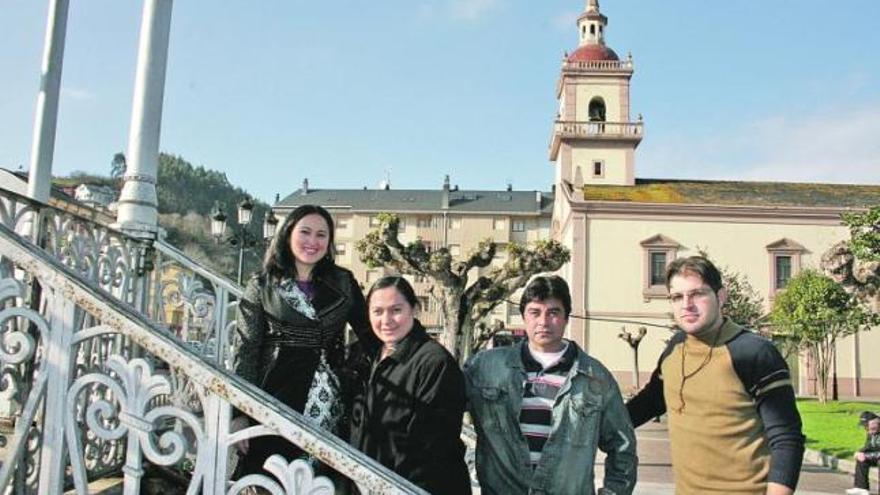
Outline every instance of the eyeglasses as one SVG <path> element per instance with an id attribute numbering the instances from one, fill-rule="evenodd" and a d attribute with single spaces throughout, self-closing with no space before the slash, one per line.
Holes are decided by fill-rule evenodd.
<path id="1" fill-rule="evenodd" d="M 671 293 L 668 298 L 673 305 L 680 305 L 687 299 L 691 301 L 703 300 L 715 292 L 712 288 L 705 287 L 704 288 L 696 289 L 683 293 Z"/>

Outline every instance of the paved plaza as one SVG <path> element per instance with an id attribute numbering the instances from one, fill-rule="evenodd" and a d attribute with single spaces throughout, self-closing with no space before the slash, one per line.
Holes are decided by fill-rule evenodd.
<path id="1" fill-rule="evenodd" d="M 665 423 L 650 422 L 637 429 L 639 464 L 638 483 L 634 493 L 640 495 L 668 495 L 674 493 L 669 447 L 668 433 Z M 839 472 L 813 464 L 805 464 L 802 469 L 799 485 L 796 493 L 804 495 L 841 494 L 852 485 L 852 475 Z M 597 486 L 601 484 L 602 465 L 596 467 L 597 477 Z M 873 485 L 871 493 L 878 493 Z"/>

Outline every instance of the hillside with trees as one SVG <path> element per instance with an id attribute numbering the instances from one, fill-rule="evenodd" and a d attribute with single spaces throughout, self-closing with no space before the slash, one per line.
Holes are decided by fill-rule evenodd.
<path id="1" fill-rule="evenodd" d="M 257 239 L 262 239 L 262 222 L 269 209 L 269 205 L 251 196 L 241 188 L 231 184 L 224 173 L 193 165 L 182 157 L 161 152 L 159 159 L 157 186 L 159 224 L 165 230 L 167 242 L 234 281 L 237 273 L 238 248 L 226 242 L 216 242 L 211 234 L 210 217 L 215 204 L 219 204 L 227 217 L 227 233 L 237 227 L 237 205 L 246 197 L 251 199 L 255 205 L 252 223 L 248 226 L 248 232 Z M 110 185 L 118 190 L 122 187 L 121 170 L 124 170 L 124 155 L 116 153 L 111 161 L 108 176 L 74 172 L 68 177 L 55 178 L 56 185 L 67 186 L 82 184 Z M 245 277 L 258 268 L 265 247 L 261 244 L 245 251 Z"/>

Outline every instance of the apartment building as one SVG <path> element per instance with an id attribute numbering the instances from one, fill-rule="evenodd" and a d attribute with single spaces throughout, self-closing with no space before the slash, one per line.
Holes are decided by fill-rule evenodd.
<path id="1" fill-rule="evenodd" d="M 506 258 L 505 246 L 511 243 L 526 244 L 549 237 L 550 219 L 554 198 L 552 193 L 537 191 L 517 191 L 509 187 L 503 190 L 465 190 L 451 185 L 447 175 L 441 187 L 434 189 L 394 189 L 389 186 L 358 189 L 333 189 L 311 188 L 307 179 L 300 188 L 278 202 L 271 209 L 282 219 L 299 205 L 316 204 L 327 208 L 335 220 L 335 246 L 337 263 L 353 271 L 357 280 L 366 288 L 389 271 L 383 268 L 371 269 L 360 260 L 354 245 L 378 224 L 378 214 L 385 212 L 397 214 L 400 219 L 400 241 L 405 244 L 420 238 L 430 250 L 446 246 L 454 257 L 465 256 L 487 237 L 500 245 L 493 264 L 502 264 Z M 428 293 L 431 282 L 420 277 L 407 277 L 414 285 L 422 307 L 420 320 L 429 329 L 441 326 L 438 313 Z M 491 317 L 511 329 L 522 328 L 522 322 L 516 306 L 505 302 L 497 307 Z M 476 268 L 471 276 L 478 275 Z"/>

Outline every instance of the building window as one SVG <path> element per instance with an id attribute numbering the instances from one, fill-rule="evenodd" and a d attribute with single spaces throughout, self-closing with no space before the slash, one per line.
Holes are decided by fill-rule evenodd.
<path id="1" fill-rule="evenodd" d="M 376 227 L 380 225 L 380 223 L 377 215 L 371 215 L 369 218 L 369 226 L 372 227 Z"/>
<path id="2" fill-rule="evenodd" d="M 681 244 L 671 238 L 662 234 L 658 234 L 640 242 L 643 252 L 643 298 L 646 302 L 652 299 L 665 298 L 668 293 L 666 286 L 666 267 L 676 256 Z"/>
<path id="3" fill-rule="evenodd" d="M 460 256 L 461 252 L 460 245 L 456 244 L 450 244 L 449 247 L 449 251 L 450 255 L 455 256 Z"/>
<path id="4" fill-rule="evenodd" d="M 449 228 L 452 229 L 456 230 L 461 228 L 461 218 L 455 217 L 453 217 L 449 219 Z"/>
<path id="5" fill-rule="evenodd" d="M 774 257 L 775 259 L 775 288 L 778 290 L 785 288 L 792 275 L 792 257 L 789 255 L 778 255 Z"/>
<path id="6" fill-rule="evenodd" d="M 524 232 L 525 230 L 525 221 L 523 220 L 513 220 L 512 225 L 512 231 L 517 232 Z"/>
<path id="7" fill-rule="evenodd" d="M 339 230 L 343 230 L 348 228 L 349 224 L 349 222 L 347 218 L 339 218 L 335 221 L 336 225 L 336 229 Z"/>
<path id="8" fill-rule="evenodd" d="M 494 218 L 493 221 L 493 229 L 496 230 L 502 230 L 506 229 L 507 224 L 506 219 L 502 218 Z"/>
<path id="9" fill-rule="evenodd" d="M 345 256 L 346 254 L 346 244 L 344 243 L 339 243 L 335 245 L 336 256 Z"/>
<path id="10" fill-rule="evenodd" d="M 400 232 L 404 232 L 406 229 L 406 219 L 403 217 L 399 217 L 398 230 Z"/>
<path id="11" fill-rule="evenodd" d="M 593 160 L 593 177 L 604 177 L 604 162 L 600 160 Z"/>
<path id="12" fill-rule="evenodd" d="M 430 228 L 431 226 L 431 217 L 418 217 L 417 220 L 417 227 L 420 228 Z"/>
<path id="13" fill-rule="evenodd" d="M 801 262 L 801 256 L 806 250 L 802 245 L 788 238 L 783 238 L 766 246 L 769 257 L 769 283 L 770 287 L 769 296 L 771 299 L 775 296 L 776 292 L 785 288 L 791 278 L 799 273 Z"/>
<path id="14" fill-rule="evenodd" d="M 596 97 L 592 98 L 588 105 L 588 113 L 589 121 L 594 122 L 606 122 L 606 108 L 604 100 L 600 97 Z"/>
<path id="15" fill-rule="evenodd" d="M 665 285 L 666 279 L 667 253 L 664 251 L 650 251 L 650 283 L 652 286 Z"/>

